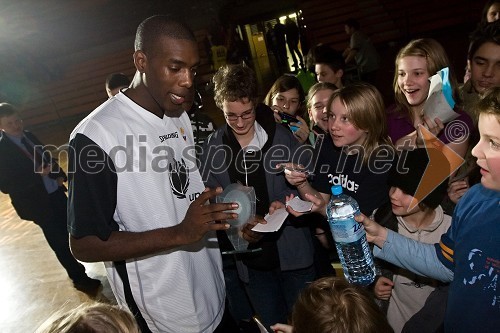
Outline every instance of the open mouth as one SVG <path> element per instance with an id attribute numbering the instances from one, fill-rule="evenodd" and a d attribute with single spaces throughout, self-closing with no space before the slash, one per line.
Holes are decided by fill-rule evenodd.
<path id="1" fill-rule="evenodd" d="M 185 102 L 185 98 L 181 96 L 177 95 L 173 93 L 170 93 L 170 97 L 172 102 L 175 104 L 180 105 Z"/>

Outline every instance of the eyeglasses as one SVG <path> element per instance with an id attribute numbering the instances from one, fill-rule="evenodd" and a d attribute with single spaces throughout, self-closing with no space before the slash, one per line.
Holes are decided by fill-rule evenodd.
<path id="1" fill-rule="evenodd" d="M 243 120 L 247 120 L 252 118 L 254 114 L 255 110 L 253 109 L 240 114 L 242 115 L 228 114 L 224 114 L 224 116 L 227 120 L 232 121 L 236 121 L 239 119 L 237 118 L 242 118 Z"/>

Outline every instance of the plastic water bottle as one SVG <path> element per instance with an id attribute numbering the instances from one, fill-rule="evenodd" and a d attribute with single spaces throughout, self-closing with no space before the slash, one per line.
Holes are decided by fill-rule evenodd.
<path id="1" fill-rule="evenodd" d="M 372 254 L 366 238 L 366 234 L 363 225 L 354 220 L 354 216 L 359 214 L 359 205 L 354 199 L 347 195 L 342 193 L 342 186 L 335 185 L 331 187 L 332 195 L 331 199 L 326 209 L 328 220 L 342 266 L 345 277 L 350 283 L 365 286 L 374 282 L 376 273 Z"/>

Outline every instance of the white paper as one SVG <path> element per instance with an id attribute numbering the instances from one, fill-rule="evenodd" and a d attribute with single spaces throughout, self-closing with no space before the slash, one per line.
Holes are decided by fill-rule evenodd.
<path id="1" fill-rule="evenodd" d="M 439 72 L 430 78 L 430 84 L 429 93 L 426 101 L 424 105 L 424 114 L 429 117 L 433 122 L 435 118 L 439 118 L 444 124 L 455 119 L 459 116 L 450 106 L 445 97 L 442 91 L 442 79 Z"/>
<path id="2" fill-rule="evenodd" d="M 294 211 L 301 213 L 307 212 L 311 211 L 313 204 L 313 203 L 306 201 L 302 200 L 298 197 L 294 197 L 294 198 L 287 202 L 286 205 L 287 206 L 291 207 Z"/>
<path id="3" fill-rule="evenodd" d="M 274 232 L 279 230 L 283 223 L 285 221 L 289 214 L 286 210 L 286 208 L 281 208 L 276 210 L 275 210 L 273 214 L 271 215 L 267 214 L 264 218 L 267 222 L 267 224 L 258 224 L 252 228 L 253 231 L 262 232 Z"/>

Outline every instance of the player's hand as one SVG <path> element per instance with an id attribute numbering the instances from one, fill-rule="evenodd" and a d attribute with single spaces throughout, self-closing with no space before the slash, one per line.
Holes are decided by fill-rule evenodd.
<path id="1" fill-rule="evenodd" d="M 199 240 L 208 232 L 214 230 L 225 230 L 229 228 L 229 224 L 224 222 L 229 219 L 234 219 L 238 217 L 237 213 L 230 212 L 238 208 L 238 203 L 209 203 L 210 199 L 214 198 L 222 192 L 222 188 L 219 187 L 215 189 L 207 189 L 195 200 L 191 203 L 186 213 L 184 220 L 177 226 L 179 229 L 179 235 L 184 239 L 186 244 L 194 243 Z"/>

